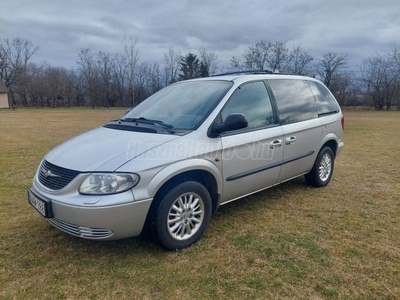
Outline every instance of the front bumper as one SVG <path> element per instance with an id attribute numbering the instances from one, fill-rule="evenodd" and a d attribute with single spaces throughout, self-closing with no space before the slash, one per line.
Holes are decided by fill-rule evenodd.
<path id="1" fill-rule="evenodd" d="M 34 188 L 29 189 L 37 198 L 45 200 L 51 204 L 52 218 L 46 218 L 52 225 L 61 230 L 72 235 L 88 239 L 105 240 L 110 240 L 119 239 L 136 236 L 140 234 L 143 228 L 152 199 L 136 200 L 120 204 L 103 206 L 99 204 L 91 205 L 76 205 L 64 203 L 49 195 L 44 195 Z M 109 196 L 106 197 L 114 197 L 116 201 L 122 198 L 132 196 L 131 191 L 123 193 Z M 81 195 L 83 198 L 88 196 Z M 82 199 L 81 203 L 86 201 Z"/>

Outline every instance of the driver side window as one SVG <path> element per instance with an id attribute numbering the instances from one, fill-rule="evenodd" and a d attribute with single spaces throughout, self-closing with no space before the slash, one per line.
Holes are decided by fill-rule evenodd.
<path id="1" fill-rule="evenodd" d="M 273 113 L 271 102 L 267 91 L 265 85 L 261 80 L 257 82 L 254 82 L 243 85 L 236 90 L 225 105 L 221 112 L 222 121 L 225 121 L 230 114 L 239 113 L 244 114 L 248 121 L 248 125 L 247 129 L 255 129 L 270 125 L 275 123 Z"/>

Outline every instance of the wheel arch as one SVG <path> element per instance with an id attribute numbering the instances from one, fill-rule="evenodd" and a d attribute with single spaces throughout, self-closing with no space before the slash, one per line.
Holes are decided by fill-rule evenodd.
<path id="1" fill-rule="evenodd" d="M 332 149 L 334 156 L 335 158 L 336 156 L 338 147 L 338 143 L 335 139 L 331 139 L 327 141 L 322 145 L 321 149 L 320 147 L 320 152 L 324 147 L 328 147 Z"/>
<path id="2" fill-rule="evenodd" d="M 210 194 L 212 202 L 212 213 L 216 212 L 220 203 L 220 196 L 222 192 L 222 185 L 220 171 L 214 164 L 207 160 L 203 159 L 196 159 L 192 160 L 182 161 L 167 167 L 160 171 L 152 180 L 148 186 L 148 193 L 154 197 L 150 209 L 149 214 L 150 216 L 161 200 L 163 195 L 173 186 L 181 182 L 188 181 L 196 181 L 204 185 Z"/>
<path id="3" fill-rule="evenodd" d="M 167 191 L 172 187 L 180 183 L 187 181 L 195 181 L 200 183 L 205 186 L 205 187 L 209 192 L 211 197 L 212 203 L 212 210 L 213 214 L 218 208 L 220 199 L 220 194 L 218 191 L 218 187 L 217 182 L 214 176 L 209 172 L 205 170 L 198 169 L 194 169 L 180 173 L 170 178 L 159 188 L 154 197 L 152 205 L 158 205 L 158 203 L 162 198 L 163 194 Z"/>

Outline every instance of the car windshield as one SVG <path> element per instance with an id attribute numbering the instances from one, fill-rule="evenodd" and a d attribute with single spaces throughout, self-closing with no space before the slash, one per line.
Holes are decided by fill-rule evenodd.
<path id="1" fill-rule="evenodd" d="M 232 85 L 232 82 L 222 81 L 214 80 L 216 81 L 190 81 L 177 83 L 163 89 L 151 96 L 127 113 L 122 119 L 137 118 L 144 118 L 152 120 L 157 120 L 170 125 L 177 130 L 194 130 L 200 125 L 211 112 L 227 92 Z"/>

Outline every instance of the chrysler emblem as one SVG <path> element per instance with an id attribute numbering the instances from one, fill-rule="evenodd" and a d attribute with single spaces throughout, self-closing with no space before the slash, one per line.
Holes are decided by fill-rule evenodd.
<path id="1" fill-rule="evenodd" d="M 43 170 L 42 174 L 43 172 L 43 174 L 46 178 L 50 177 L 54 178 L 55 177 L 62 177 L 59 175 L 55 174 L 50 170 Z"/>

